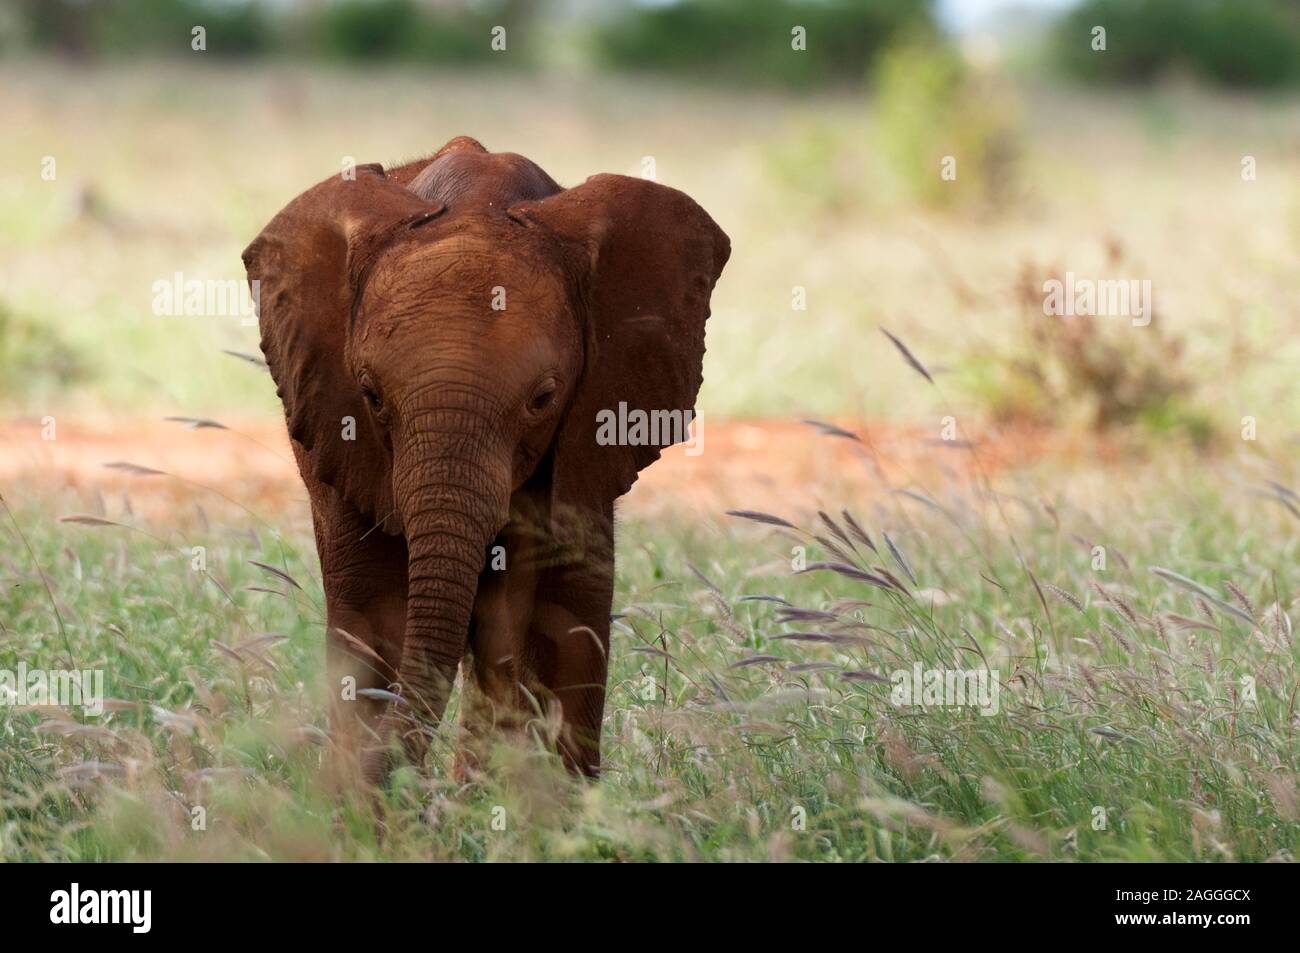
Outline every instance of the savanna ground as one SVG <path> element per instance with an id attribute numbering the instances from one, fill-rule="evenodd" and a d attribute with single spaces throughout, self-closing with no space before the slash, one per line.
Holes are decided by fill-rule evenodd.
<path id="1" fill-rule="evenodd" d="M 1290 860 L 1300 838 L 1296 656 L 1300 280 L 1300 104 L 1170 89 L 1135 97 L 1001 87 L 999 116 L 1013 117 L 1014 172 L 991 174 L 997 195 L 937 203 L 885 157 L 898 109 L 853 92 L 795 97 L 619 80 L 328 72 L 266 67 L 68 69 L 38 62 L 0 66 L 3 369 L 0 667 L 102 668 L 110 701 L 105 716 L 0 708 L 0 859 Z M 256 353 L 255 331 L 230 318 L 156 317 L 151 284 L 172 275 L 238 279 L 241 247 L 291 195 L 338 169 L 343 156 L 386 162 L 427 153 L 457 133 L 530 156 L 566 185 L 599 170 L 638 174 L 653 155 L 658 178 L 693 195 L 731 234 L 734 254 L 714 297 L 703 392 L 704 454 L 667 453 L 623 505 L 603 781 L 576 786 L 539 749 L 502 749 L 484 778 L 458 786 L 447 771 L 456 729 L 443 727 L 430 772 L 400 771 L 386 794 L 382 837 L 366 797 L 339 797 L 324 780 L 323 607 L 306 503 L 289 463 L 273 389 L 263 369 L 221 352 Z M 1141 329 L 1120 318 L 1067 322 L 1042 316 L 1042 280 L 1064 273 L 1151 279 L 1157 320 Z M 925 669 L 993 668 L 1001 679 L 1000 711 L 891 705 L 889 674 L 919 662 Z M 912 368 L 877 326 L 896 333 L 934 381 Z M 230 430 L 160 421 L 165 416 L 219 421 Z M 41 180 L 41 157 L 57 157 L 57 179 Z M 1258 178 L 1242 180 L 1245 155 L 1256 157 Z"/>

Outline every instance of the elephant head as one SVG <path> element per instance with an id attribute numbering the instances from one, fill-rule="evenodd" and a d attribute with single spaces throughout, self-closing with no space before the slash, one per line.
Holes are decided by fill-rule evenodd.
<path id="1" fill-rule="evenodd" d="M 407 615 L 399 675 L 402 695 L 422 724 L 440 718 L 465 645 L 478 580 L 492 542 L 511 518 L 511 498 L 525 486 L 542 501 L 547 532 L 567 544 L 607 514 L 661 447 L 597 441 L 598 413 L 626 404 L 629 409 L 693 411 L 701 375 L 710 293 L 729 255 L 729 239 L 697 204 L 682 193 L 646 180 L 602 174 L 566 191 L 521 156 L 487 153 L 473 140 L 457 139 L 425 164 L 387 172 L 378 165 L 357 167 L 354 177 L 333 176 L 300 195 L 274 218 L 243 254 L 249 278 L 259 282 L 261 341 L 304 472 L 373 520 L 377 532 L 405 535 L 409 557 Z"/>

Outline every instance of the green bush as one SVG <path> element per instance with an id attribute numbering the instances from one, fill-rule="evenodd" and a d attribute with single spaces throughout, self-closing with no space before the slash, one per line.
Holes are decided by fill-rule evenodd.
<path id="1" fill-rule="evenodd" d="M 67 387 L 88 377 L 88 369 L 84 356 L 61 339 L 54 321 L 42 322 L 12 313 L 4 303 L 0 301 L 0 399 L 14 400 L 52 393 L 60 393 Z"/>
<path id="2" fill-rule="evenodd" d="M 994 75 L 981 73 L 970 67 L 952 47 L 927 41 L 904 43 L 884 53 L 875 71 L 877 136 L 882 151 L 905 192 L 928 204 L 939 206 L 964 204 L 1003 208 L 1012 195 L 1020 146 L 1018 105 L 1010 91 Z M 955 180 L 941 177 L 942 164 L 948 155 L 955 160 Z"/>
<path id="3" fill-rule="evenodd" d="M 1150 83 L 1169 73 L 1185 72 L 1212 84 L 1235 87 L 1275 87 L 1300 81 L 1300 7 L 1288 0 L 1087 0 L 1061 20 L 1055 34 L 1056 61 L 1067 74 L 1088 81 L 1123 83 Z M 1093 28 L 1099 26 L 1106 29 L 1106 50 L 1093 50 Z"/>
<path id="4" fill-rule="evenodd" d="M 957 371 L 956 380 L 1000 423 L 1025 423 L 1056 427 L 1085 423 L 1098 432 L 1114 433 L 1129 430 L 1168 437 L 1179 433 L 1199 447 L 1205 448 L 1219 437 L 1214 421 L 1198 395 L 1199 379 L 1187 362 L 1184 339 L 1165 330 L 1161 315 L 1156 311 L 1147 327 L 1134 327 L 1124 318 L 1075 315 L 1064 317 L 1044 315 L 1043 270 L 1026 261 L 1014 292 L 1021 330 L 1011 348 L 979 348 L 969 354 Z M 1062 281 L 1061 273 L 1050 269 L 1048 276 Z"/>
<path id="5" fill-rule="evenodd" d="M 325 7 L 315 25 L 318 49 L 326 55 L 356 61 L 389 59 L 413 53 L 419 26 L 419 12 L 411 0 L 348 0 Z"/>
<path id="6" fill-rule="evenodd" d="M 597 59 L 607 67 L 665 71 L 793 86 L 807 86 L 836 81 L 859 81 L 880 50 L 905 30 L 932 30 L 932 0 L 827 0 L 823 2 L 795 2 L 791 0 L 684 0 L 669 5 L 632 7 L 595 29 L 593 39 Z M 806 49 L 799 51 L 791 48 L 796 25 L 806 30 Z"/>
<path id="7" fill-rule="evenodd" d="M 178 55 L 191 53 L 192 28 L 202 26 L 206 32 L 206 53 L 218 56 L 247 55 L 265 52 L 275 44 L 274 25 L 261 7 L 251 3 L 214 3 L 209 0 L 135 0 L 129 3 L 113 3 L 102 0 L 29 0 L 22 9 L 29 43 L 79 56 L 95 53 L 119 55 L 144 51 Z"/>
<path id="8" fill-rule="evenodd" d="M 324 55 L 352 61 L 410 60 L 432 65 L 483 61 L 495 55 L 491 48 L 491 30 L 496 24 L 507 26 L 507 41 L 522 37 L 522 31 L 508 32 L 519 23 L 516 17 L 506 16 L 508 5 L 500 4 L 490 7 L 476 6 L 458 11 L 434 10 L 417 6 L 412 0 L 344 0 L 324 8 L 317 21 L 317 50 Z M 510 56 L 500 56 L 502 65 L 517 65 L 521 59 L 515 46 L 508 46 Z"/>
<path id="9" fill-rule="evenodd" d="M 401 60 L 432 64 L 475 62 L 498 56 L 491 48 L 492 28 L 499 24 L 508 29 L 509 55 L 499 55 L 500 65 L 513 66 L 526 61 L 528 31 L 520 29 L 534 10 L 525 0 L 501 0 L 431 8 L 411 0 L 339 0 L 303 9 L 253 3 L 215 0 L 27 0 L 20 13 L 28 43 L 74 56 L 138 54 L 189 55 L 193 27 L 202 25 L 206 31 L 206 53 L 215 56 L 292 53 L 361 62 Z"/>

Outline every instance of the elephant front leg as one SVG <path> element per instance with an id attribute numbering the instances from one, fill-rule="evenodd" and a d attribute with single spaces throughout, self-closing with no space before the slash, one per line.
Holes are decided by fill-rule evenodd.
<path id="1" fill-rule="evenodd" d="M 522 730 L 531 713 L 524 689 L 532 680 L 525 651 L 525 638 L 534 603 L 537 578 L 527 547 L 517 535 L 507 531 L 494 542 L 478 587 L 466 657 L 462 663 L 461 723 L 466 738 L 458 753 L 455 772 L 460 780 L 469 780 L 478 772 L 492 742 Z"/>
<path id="2" fill-rule="evenodd" d="M 361 753 L 386 744 L 380 733 L 380 726 L 389 707 L 383 696 L 374 693 L 391 691 L 396 681 L 395 667 L 400 646 L 404 606 L 396 605 L 397 600 L 370 601 L 358 607 L 343 600 L 327 600 L 326 662 L 330 728 L 336 751 L 345 762 L 354 763 Z"/>
<path id="3" fill-rule="evenodd" d="M 326 663 L 330 729 L 336 761 L 347 776 L 359 772 L 362 754 L 385 746 L 378 730 L 389 704 L 381 697 L 375 697 L 370 691 L 391 689 L 396 679 L 396 669 L 401 656 L 406 609 L 407 563 L 404 540 L 375 531 L 373 523 L 340 500 L 330 488 L 309 483 L 326 606 Z"/>
<path id="4" fill-rule="evenodd" d="M 607 549 L 580 563 L 548 570 L 541 578 L 529 641 L 545 696 L 560 704 L 561 726 L 557 746 L 566 767 L 574 773 L 593 778 L 599 776 L 601 765 L 600 748 L 608 669 L 610 614 L 613 597 L 612 533 L 606 537 Z"/>

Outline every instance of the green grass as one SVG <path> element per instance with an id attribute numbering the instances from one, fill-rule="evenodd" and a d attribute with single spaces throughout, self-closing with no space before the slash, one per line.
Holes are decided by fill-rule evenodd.
<path id="1" fill-rule="evenodd" d="M 115 707 L 81 732 L 39 714 L 0 709 L 0 859 L 415 859 L 1258 860 L 1290 856 L 1300 841 L 1297 782 L 1296 650 L 1289 620 L 1296 610 L 1297 519 L 1275 500 L 1249 494 L 1227 472 L 1180 480 L 1190 461 L 1167 458 L 1120 473 L 1080 471 L 1058 489 L 1052 473 L 990 495 L 955 483 L 849 504 L 880 552 L 856 541 L 847 555 L 869 572 L 889 571 L 911 594 L 823 571 L 792 574 L 793 546 L 806 546 L 808 562 L 843 558 L 804 533 L 735 519 L 623 525 L 604 748 L 606 776 L 598 785 L 570 783 L 540 746 L 501 746 L 483 783 L 459 787 L 448 778 L 455 731 L 442 728 L 427 776 L 404 767 L 384 795 L 384 833 L 365 797 L 338 798 L 324 780 L 321 595 L 302 512 L 277 535 L 246 517 L 124 527 L 55 522 L 50 514 L 78 512 L 75 499 L 14 513 L 51 585 L 53 603 L 12 525 L 7 525 L 0 667 L 103 667 Z M 984 665 L 1001 676 L 1000 712 L 988 717 L 967 708 L 893 706 L 887 686 L 842 674 Z M 831 616 L 783 623 L 777 603 L 742 599 L 767 594 Z M 1200 596 L 1149 570 L 1155 565 L 1191 578 L 1223 602 Z M 837 644 L 777 638 L 801 630 L 865 637 Z M 277 565 L 304 585 L 302 593 L 247 560 Z M 886 531 L 917 578 L 914 585 L 883 542 Z M 191 546 L 207 546 L 207 574 L 192 570 Z M 806 527 L 847 549 L 815 516 Z M 1094 570 L 1092 545 L 1107 547 L 1106 570 Z M 193 807 L 206 809 L 206 830 L 192 830 Z M 271 645 L 246 642 L 268 631 L 287 637 Z M 1293 484 L 1294 471 L 1272 467 L 1268 473 Z M 734 667 L 760 654 L 777 660 Z M 1266 461 L 1241 460 L 1243 474 Z"/>

